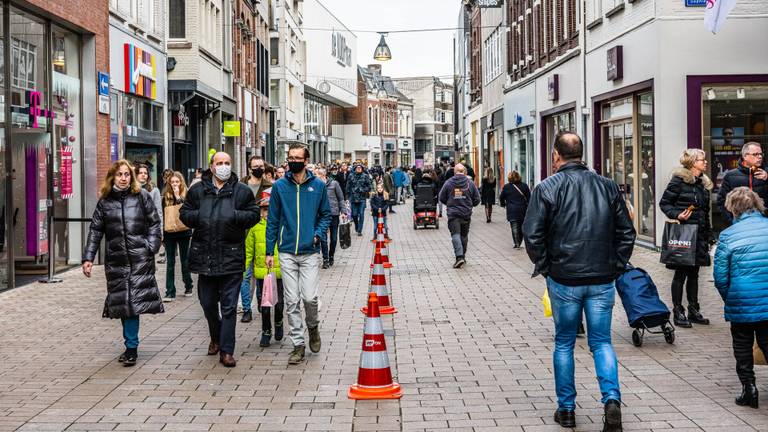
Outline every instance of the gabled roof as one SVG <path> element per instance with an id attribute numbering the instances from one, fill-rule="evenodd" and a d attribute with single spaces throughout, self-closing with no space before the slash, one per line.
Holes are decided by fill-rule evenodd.
<path id="1" fill-rule="evenodd" d="M 358 66 L 358 72 L 366 87 L 366 91 L 375 94 L 381 90 L 385 91 L 388 97 L 396 98 L 400 101 L 409 102 L 413 102 L 409 98 L 399 91 L 391 77 L 381 75 L 378 71 L 373 71 L 365 67 Z"/>

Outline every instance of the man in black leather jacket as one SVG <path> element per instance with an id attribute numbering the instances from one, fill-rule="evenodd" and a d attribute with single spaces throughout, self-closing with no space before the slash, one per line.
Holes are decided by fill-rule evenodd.
<path id="1" fill-rule="evenodd" d="M 227 153 L 219 152 L 213 156 L 210 169 L 203 174 L 201 181 L 191 187 L 180 211 L 180 219 L 188 227 L 194 229 L 188 261 L 190 272 L 198 274 L 198 294 L 209 328 L 211 340 L 208 350 L 209 355 L 220 354 L 220 362 L 227 367 L 234 367 L 235 331 L 238 298 L 245 268 L 245 240 L 248 229 L 258 223 L 261 214 L 254 195 L 248 186 L 239 182 L 236 175 L 231 172 L 231 158 Z"/>
<path id="2" fill-rule="evenodd" d="M 764 159 L 761 145 L 756 142 L 747 142 L 742 148 L 741 153 L 741 157 L 737 168 L 730 170 L 724 175 L 717 197 L 717 204 L 728 225 L 733 224 L 733 218 L 731 214 L 725 207 L 725 199 L 729 192 L 738 187 L 743 186 L 747 187 L 757 193 L 764 201 L 768 203 L 768 173 L 762 168 Z"/>
<path id="3" fill-rule="evenodd" d="M 583 145 L 580 138 L 574 133 L 562 132 L 556 138 L 553 154 L 553 167 L 557 172 L 537 186 L 532 194 L 523 226 L 526 249 L 535 266 L 534 276 L 541 274 L 547 278 L 548 293 L 551 300 L 555 328 L 554 369 L 558 408 L 555 414 L 555 421 L 564 427 L 575 427 L 575 389 L 573 352 L 578 327 L 583 311 L 586 316 L 590 349 L 593 354 L 605 412 L 603 431 L 621 431 L 620 395 L 616 356 L 612 346 L 610 329 L 615 295 L 614 281 L 623 271 L 631 256 L 636 234 L 623 197 L 616 183 L 589 170 L 582 161 Z"/>

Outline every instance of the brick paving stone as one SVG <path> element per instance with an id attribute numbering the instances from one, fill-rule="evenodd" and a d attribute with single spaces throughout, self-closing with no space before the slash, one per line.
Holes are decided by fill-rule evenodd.
<path id="1" fill-rule="evenodd" d="M 479 216 L 471 228 L 467 265 L 458 271 L 451 268 L 453 260 L 447 229 L 412 231 L 408 206 L 399 206 L 389 222 L 394 240 L 389 246 L 394 267 L 387 275 L 398 314 L 382 317 L 393 374 L 403 387 L 403 399 L 392 401 L 351 401 L 346 398 L 347 387 L 356 380 L 364 318 L 359 309 L 366 302 L 372 245 L 355 237 L 351 249 L 337 251 L 336 266 L 321 273 L 321 353 L 308 353 L 305 363 L 290 368 L 285 364 L 292 345 L 287 338 L 267 348 L 259 347 L 260 321 L 237 325 L 237 369 L 222 368 L 215 356 L 204 355 L 208 343 L 207 328 L 197 299 L 181 297 L 166 306 L 165 314 L 142 317 L 138 365 L 126 369 L 115 360 L 123 349 L 118 321 L 99 318 L 104 297 L 103 267 L 95 267 L 93 279 L 85 279 L 77 268 L 61 275 L 66 281 L 54 287 L 34 284 L 0 294 L 0 431 L 21 430 L 260 430 L 325 430 L 329 431 L 428 430 L 539 432 L 563 430 L 551 419 L 556 405 L 551 361 L 553 332 L 551 320 L 543 317 L 540 301 L 544 280 L 530 278 L 531 266 L 524 251 L 512 249 L 509 229 L 501 209 L 496 209 L 494 222 L 486 225 Z M 614 312 L 613 335 L 619 363 L 626 431 L 768 431 L 766 411 L 737 407 L 732 402 L 740 387 L 735 374 L 728 327 L 722 318 L 722 303 L 712 285 L 711 268 L 701 271 L 701 301 L 704 314 L 712 320 L 712 325 L 677 330 L 676 344 L 668 346 L 660 336 L 647 335 L 642 348 L 632 347 L 630 330 L 618 298 Z M 576 343 L 577 431 L 600 431 L 602 418 L 598 387 L 586 338 Z M 671 272 L 658 263 L 658 253 L 637 247 L 631 262 L 651 272 L 665 302 L 670 303 Z M 165 268 L 158 265 L 158 283 L 164 287 Z M 758 386 L 766 378 L 765 368 L 757 368 Z M 30 316 L 29 299 L 36 299 L 35 319 Z"/>

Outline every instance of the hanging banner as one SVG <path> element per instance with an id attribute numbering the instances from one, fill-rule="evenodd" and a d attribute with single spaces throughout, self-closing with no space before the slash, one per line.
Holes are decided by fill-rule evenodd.
<path id="1" fill-rule="evenodd" d="M 61 149 L 61 168 L 60 166 L 61 174 L 61 199 L 69 199 L 73 197 L 72 162 L 73 146 L 66 146 Z"/>

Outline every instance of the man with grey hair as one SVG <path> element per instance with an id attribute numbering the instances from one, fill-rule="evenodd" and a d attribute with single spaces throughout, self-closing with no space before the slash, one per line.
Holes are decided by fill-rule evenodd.
<path id="1" fill-rule="evenodd" d="M 450 232 L 456 260 L 453 267 L 460 268 L 466 263 L 465 257 L 468 244 L 468 237 L 473 207 L 480 205 L 480 194 L 475 184 L 466 176 L 466 168 L 461 164 L 456 164 L 453 170 L 455 174 L 445 182 L 439 194 L 439 201 L 445 205 L 448 218 L 448 227 Z"/>
<path id="2" fill-rule="evenodd" d="M 743 145 L 741 152 L 741 157 L 737 168 L 728 171 L 725 175 L 720 186 L 717 198 L 717 204 L 728 225 L 733 224 L 733 217 L 732 213 L 728 211 L 725 205 L 726 198 L 729 192 L 738 187 L 744 186 L 755 192 L 764 202 L 768 202 L 768 174 L 763 167 L 764 160 L 762 147 L 758 142 L 751 141 Z"/>

